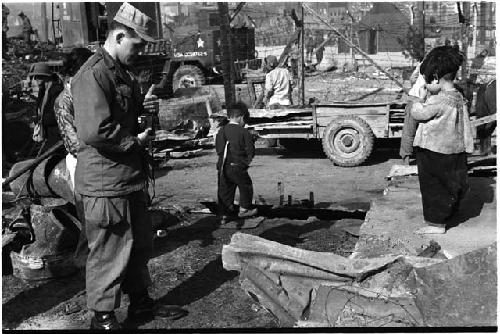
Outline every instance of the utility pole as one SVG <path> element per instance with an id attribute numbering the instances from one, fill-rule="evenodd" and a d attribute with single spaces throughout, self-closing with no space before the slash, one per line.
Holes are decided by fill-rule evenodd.
<path id="1" fill-rule="evenodd" d="M 422 54 L 424 57 L 426 53 L 425 42 L 425 2 L 422 2 Z"/>
<path id="2" fill-rule="evenodd" d="M 57 45 L 56 36 L 55 24 L 54 17 L 54 4 L 52 1 L 51 6 L 51 21 L 52 29 L 54 44 Z"/>
<path id="3" fill-rule="evenodd" d="M 47 4 L 46 2 L 42 2 L 40 3 L 41 7 L 41 33 L 41 41 L 43 42 L 47 42 L 48 40 L 48 30 L 47 11 Z"/>
<path id="4" fill-rule="evenodd" d="M 477 40 L 477 28 L 478 10 L 478 6 L 476 2 L 472 3 L 472 13 L 473 17 L 472 24 L 472 41 L 471 50 L 472 48 L 471 55 L 473 57 L 475 57 L 477 52 L 476 48 Z"/>
<path id="5" fill-rule="evenodd" d="M 225 96 L 225 100 L 226 110 L 228 106 L 235 102 L 235 88 L 234 83 L 233 62 L 231 49 L 230 36 L 229 13 L 228 6 L 228 2 L 218 2 L 218 7 L 220 20 L 221 36 L 221 59 L 222 65 L 224 86 Z"/>
<path id="6" fill-rule="evenodd" d="M 162 20 L 160 4 L 158 1 L 155 5 L 155 11 L 157 27 L 157 38 L 159 39 L 163 39 L 163 33 Z"/>
<path id="7" fill-rule="evenodd" d="M 350 13 L 348 9 L 346 13 L 348 15 L 351 20 L 350 23 L 350 40 L 351 44 L 354 44 L 354 18 L 351 12 Z M 354 50 L 351 46 L 350 50 L 350 54 L 353 65 L 355 62 L 355 57 Z"/>
<path id="8" fill-rule="evenodd" d="M 299 66 L 299 71 L 298 75 L 299 83 L 298 87 L 299 93 L 299 99 L 302 106 L 305 105 L 305 97 L 304 76 L 305 78 L 304 71 L 305 66 L 304 57 L 304 42 L 305 38 L 304 37 L 305 33 L 304 14 L 304 9 L 301 5 L 301 21 L 299 47 L 300 51 Z"/>
<path id="9" fill-rule="evenodd" d="M 462 39 L 462 51 L 464 55 L 464 62 L 462 66 L 461 76 L 462 82 L 466 85 L 467 79 L 467 75 L 468 53 L 468 38 L 470 18 L 470 3 L 463 1 L 462 4 L 462 10 L 464 21 L 462 24 L 462 29 L 461 33 Z"/>

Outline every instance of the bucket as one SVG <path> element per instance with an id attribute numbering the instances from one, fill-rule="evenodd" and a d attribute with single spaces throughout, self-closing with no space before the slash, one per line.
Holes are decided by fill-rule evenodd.
<path id="1" fill-rule="evenodd" d="M 19 252 L 11 252 L 11 257 L 14 276 L 27 280 L 43 280 L 51 278 L 68 276 L 76 272 L 78 269 L 74 262 L 74 253 L 78 243 L 81 224 L 68 210 L 67 205 L 57 206 L 30 205 L 30 218 L 34 242 L 23 245 Z"/>
<path id="2" fill-rule="evenodd" d="M 74 262 L 74 252 L 68 252 L 64 254 L 54 255 L 45 255 L 41 257 L 22 255 L 22 250 L 21 253 L 11 252 L 10 254 L 13 270 L 13 276 L 26 280 L 44 280 L 59 277 L 69 276 L 77 272 L 78 269 Z"/>

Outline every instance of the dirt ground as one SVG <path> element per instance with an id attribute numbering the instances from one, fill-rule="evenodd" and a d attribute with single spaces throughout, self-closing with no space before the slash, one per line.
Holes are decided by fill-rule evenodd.
<path id="1" fill-rule="evenodd" d="M 239 230 L 293 246 L 320 251 L 332 251 L 347 257 L 352 252 L 357 238 L 333 227 L 336 221 L 345 218 L 362 220 L 371 200 L 381 195 L 386 183 L 384 179 L 390 168 L 398 160 L 396 144 L 382 143 L 367 162 L 362 166 L 351 168 L 336 167 L 325 157 L 317 145 L 310 145 L 305 152 L 290 152 L 277 148 L 268 148 L 258 145 L 257 155 L 249 172 L 254 182 L 255 198 L 260 198 L 269 204 L 278 204 L 277 181 L 285 185 L 285 198 L 291 194 L 293 201 L 309 198 L 309 192 L 313 190 L 316 206 L 324 208 L 330 207 L 345 208 L 326 220 L 278 217 L 266 219 L 258 228 Z M 244 293 L 239 284 L 237 273 L 225 271 L 222 266 L 221 255 L 222 246 L 229 243 L 235 229 L 222 229 L 215 215 L 183 213 L 180 220 L 171 222 L 167 237 L 156 240 L 154 257 L 150 262 L 150 269 L 153 282 L 152 295 L 167 303 L 182 305 L 190 312 L 186 317 L 173 322 L 157 319 L 144 324 L 132 325 L 141 328 L 273 328 L 279 326 L 274 317 Z M 80 273 L 71 277 L 44 282 L 28 283 L 9 275 L 3 275 L 2 307 L 3 329 L 84 329 L 88 327 L 90 315 L 85 306 L 84 275 Z M 216 200 L 216 188 L 215 151 L 209 150 L 199 157 L 181 160 L 170 160 L 165 169 L 157 171 L 154 206 L 167 209 L 178 208 L 203 208 L 199 201 Z M 120 321 L 125 319 L 128 302 L 125 296 L 117 314 Z"/>

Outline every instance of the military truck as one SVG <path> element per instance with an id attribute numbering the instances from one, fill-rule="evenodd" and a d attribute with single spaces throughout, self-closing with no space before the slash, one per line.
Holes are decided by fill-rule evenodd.
<path id="1" fill-rule="evenodd" d="M 198 87 L 208 83 L 222 81 L 222 72 L 220 41 L 220 24 L 217 6 L 198 6 L 196 10 L 195 25 L 191 31 L 179 29 L 180 33 L 176 35 L 175 30 L 171 40 L 163 39 L 160 4 L 149 2 L 130 2 L 136 7 L 154 20 L 150 29 L 157 40 L 146 47 L 142 55 L 138 59 L 137 73 L 141 78 L 151 75 L 149 79 L 163 89 L 165 94 L 169 95 L 178 88 L 191 87 Z M 63 45 L 65 49 L 83 46 L 93 48 L 102 43 L 105 39 L 107 28 L 122 2 L 107 2 L 103 5 L 98 2 L 66 2 L 59 5 L 62 29 Z M 241 81 L 244 77 L 243 68 L 258 69 L 261 65 L 261 60 L 257 59 L 255 48 L 255 30 L 251 27 L 244 27 L 231 29 L 231 41 L 236 79 Z"/>
<path id="2" fill-rule="evenodd" d="M 197 87 L 209 82 L 220 81 L 221 77 L 221 51 L 220 20 L 217 7 L 211 6 L 209 7 L 199 7 L 197 11 L 197 29 L 193 31 L 188 31 L 180 32 L 173 43 L 170 55 L 170 62 L 169 73 L 172 73 L 172 84 L 174 88 Z M 255 42 L 255 30 L 250 27 L 245 27 L 241 28 L 232 28 L 231 35 L 232 55 L 235 62 L 235 73 L 240 81 L 243 77 L 241 69 L 247 66 L 251 69 L 258 69 L 261 64 L 260 60 L 256 59 Z"/>

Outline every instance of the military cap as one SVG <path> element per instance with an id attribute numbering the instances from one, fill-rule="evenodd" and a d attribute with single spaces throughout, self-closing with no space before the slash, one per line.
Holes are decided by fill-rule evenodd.
<path id="1" fill-rule="evenodd" d="M 124 2 L 119 9 L 115 15 L 114 20 L 132 29 L 144 40 L 148 42 L 153 42 L 156 40 L 150 35 L 148 27 L 153 20 L 148 16 L 133 6 L 126 2 Z"/>

